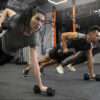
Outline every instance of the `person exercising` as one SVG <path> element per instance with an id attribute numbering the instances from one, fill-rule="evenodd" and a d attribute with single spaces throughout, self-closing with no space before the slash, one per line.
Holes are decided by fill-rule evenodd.
<path id="1" fill-rule="evenodd" d="M 8 61 L 12 59 L 13 59 L 13 58 L 18 50 L 21 48 L 23 48 L 27 46 L 29 46 L 31 49 L 31 57 L 32 59 L 31 70 L 33 73 L 34 74 L 37 85 L 41 92 L 47 92 L 49 88 L 51 90 L 51 96 L 54 96 L 54 94 L 52 94 L 52 92 L 54 93 L 55 90 L 44 85 L 41 78 L 40 73 L 40 68 L 38 62 L 38 57 L 36 48 L 37 44 L 38 44 L 36 39 L 37 35 L 37 30 L 38 32 L 43 25 L 44 25 L 45 21 L 45 13 L 39 9 L 37 9 L 29 7 L 30 8 L 28 8 L 21 14 L 16 13 L 14 10 L 8 9 L 7 8 L 3 10 L 1 15 L 0 18 L 0 26 L 3 31 L 5 28 L 6 27 L 7 32 L 4 34 L 1 40 L 2 40 L 2 48 L 1 48 L 3 53 L 0 59 L 0 63 L 3 64 L 10 62 Z M 5 19 L 8 18 L 9 16 L 9 18 L 5 24 Z M 40 93 L 39 91 L 38 93 Z"/>
<path id="2" fill-rule="evenodd" d="M 62 58 L 59 64 L 60 67 L 62 67 L 62 68 L 67 65 L 70 64 L 74 65 L 82 63 L 86 61 L 87 61 L 88 67 L 88 72 L 90 76 L 90 79 L 94 79 L 95 77 L 94 69 L 93 60 L 93 56 L 98 53 L 100 52 L 100 48 L 98 44 L 99 44 L 100 35 L 99 31 L 100 33 L 100 29 L 99 26 L 95 26 L 91 27 L 88 31 L 87 34 L 82 34 L 80 32 L 77 36 L 79 37 L 73 38 L 71 37 L 72 35 L 70 37 L 71 43 L 70 42 L 71 48 L 74 48 L 76 53 L 70 57 L 70 60 L 68 56 L 66 56 L 63 60 Z M 58 59 L 56 58 L 60 59 L 61 57 L 60 58 L 54 55 L 57 53 L 53 52 L 55 53 L 51 52 L 53 53 L 50 55 L 55 56 L 56 60 Z M 58 68 L 58 72 L 60 73 L 62 74 L 64 72 L 61 72 L 61 68 L 60 68 L 60 72 L 59 71 L 59 67 Z M 53 51 L 55 50 L 50 50 Z M 66 54 L 65 51 L 64 53 Z M 64 42 L 66 42 L 65 40 Z M 68 48 L 70 48 L 69 46 Z M 68 55 L 68 52 L 67 53 Z"/>
<path id="3" fill-rule="evenodd" d="M 75 58 L 71 59 L 71 62 L 69 62 L 73 65 L 84 62 L 85 61 L 87 61 L 88 66 L 88 70 L 90 77 L 90 79 L 93 79 L 95 76 L 94 70 L 93 59 L 93 55 L 97 54 L 98 53 L 100 52 L 95 49 L 99 47 L 96 47 L 96 43 L 97 44 L 99 40 L 99 37 L 100 33 L 99 35 L 100 30 L 99 26 L 94 26 L 92 27 L 91 27 L 87 33 L 88 34 L 81 34 L 83 35 L 79 34 L 76 34 L 76 36 L 79 36 L 78 39 L 73 39 L 71 44 L 72 48 L 74 48 L 76 52 L 80 51 L 81 52 L 80 55 L 79 55 Z M 68 48 L 66 49 L 67 46 L 63 45 L 64 50 L 65 49 L 64 51 L 67 52 L 65 51 L 69 49 Z M 66 35 L 64 34 L 63 36 L 65 40 L 66 36 Z M 63 40 L 64 44 L 65 44 L 66 41 Z M 67 61 L 66 64 L 64 65 L 67 65 Z M 68 39 L 68 34 L 67 37 Z M 72 38 L 71 36 L 70 38 Z M 62 64 L 63 66 L 63 63 Z"/>

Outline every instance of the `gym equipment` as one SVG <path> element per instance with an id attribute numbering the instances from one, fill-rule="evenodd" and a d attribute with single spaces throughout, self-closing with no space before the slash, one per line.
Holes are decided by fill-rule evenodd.
<path id="1" fill-rule="evenodd" d="M 90 78 L 89 79 L 89 74 L 87 73 L 86 72 L 83 76 L 84 81 L 85 80 L 89 80 Z M 100 81 L 100 75 L 98 74 L 97 74 L 94 79 L 97 81 Z"/>
<path id="2" fill-rule="evenodd" d="M 97 80 L 95 81 L 100 81 L 100 75 L 98 73 L 95 78 Z"/>
<path id="3" fill-rule="evenodd" d="M 89 80 L 89 77 L 88 73 L 84 73 L 83 79 L 85 80 Z"/>
<path id="4" fill-rule="evenodd" d="M 35 85 L 33 88 L 34 93 L 37 94 L 46 94 L 48 96 L 54 96 L 55 94 L 55 90 L 51 88 L 47 88 L 47 91 L 46 92 L 42 92 L 39 87 L 38 85 Z"/>

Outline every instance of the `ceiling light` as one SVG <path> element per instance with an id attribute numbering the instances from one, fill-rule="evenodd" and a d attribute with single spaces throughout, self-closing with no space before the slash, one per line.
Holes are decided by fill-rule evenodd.
<path id="1" fill-rule="evenodd" d="M 69 0 L 62 0 L 58 2 L 51 0 L 49 0 L 47 1 L 55 5 L 59 5 L 68 1 Z"/>

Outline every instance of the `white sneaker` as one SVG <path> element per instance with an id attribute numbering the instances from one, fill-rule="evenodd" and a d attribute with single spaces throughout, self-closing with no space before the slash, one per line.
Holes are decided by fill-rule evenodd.
<path id="1" fill-rule="evenodd" d="M 76 70 L 76 68 L 71 65 L 73 64 L 68 64 L 67 67 L 70 71 L 75 72 Z"/>
<path id="2" fill-rule="evenodd" d="M 64 69 L 62 65 L 58 65 L 60 66 L 56 67 L 56 71 L 60 74 L 64 74 Z"/>

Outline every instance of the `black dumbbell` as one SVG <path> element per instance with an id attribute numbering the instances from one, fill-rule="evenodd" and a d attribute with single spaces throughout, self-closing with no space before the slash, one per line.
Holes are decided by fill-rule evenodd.
<path id="1" fill-rule="evenodd" d="M 95 78 L 97 80 L 95 81 L 100 81 L 100 75 L 98 73 Z"/>
<path id="2" fill-rule="evenodd" d="M 83 78 L 85 80 L 89 80 L 89 74 L 88 73 L 84 73 Z"/>
<path id="3" fill-rule="evenodd" d="M 83 77 L 84 80 L 89 80 L 90 78 L 89 79 L 89 74 L 87 73 L 85 73 Z M 98 74 L 97 74 L 94 79 L 97 81 L 100 81 L 100 75 Z"/>
<path id="4" fill-rule="evenodd" d="M 51 88 L 47 88 L 47 91 L 46 92 L 42 92 L 39 87 L 38 85 L 35 85 L 33 89 L 34 93 L 37 94 L 46 94 L 48 96 L 54 96 L 55 94 L 55 90 Z"/>

